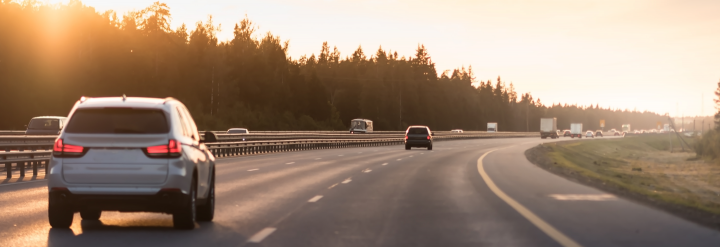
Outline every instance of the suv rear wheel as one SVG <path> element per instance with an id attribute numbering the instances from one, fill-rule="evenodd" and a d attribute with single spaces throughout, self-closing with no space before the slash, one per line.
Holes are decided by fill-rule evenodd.
<path id="1" fill-rule="evenodd" d="M 193 176 L 191 187 L 186 199 L 182 208 L 173 214 L 173 224 L 174 228 L 179 229 L 192 229 L 195 227 L 196 211 L 196 188 L 197 182 L 195 177 Z"/>
<path id="2" fill-rule="evenodd" d="M 213 169 L 211 180 L 211 183 L 205 205 L 199 206 L 197 208 L 197 221 L 212 221 L 214 217 L 215 195 L 215 173 Z"/>
<path id="3" fill-rule="evenodd" d="M 49 197 L 48 212 L 48 216 L 50 225 L 54 228 L 68 228 L 71 226 L 74 216 L 74 212 L 70 210 L 66 207 L 62 205 L 57 202 L 58 198 L 54 198 L 59 195 L 50 195 Z"/>
<path id="4" fill-rule="evenodd" d="M 405 150 L 409 150 L 412 148 L 410 146 L 406 144 L 405 146 Z"/>

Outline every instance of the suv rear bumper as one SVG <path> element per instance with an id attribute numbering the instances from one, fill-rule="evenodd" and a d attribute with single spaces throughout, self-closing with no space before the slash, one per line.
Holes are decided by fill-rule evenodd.
<path id="1" fill-rule="evenodd" d="M 189 196 L 178 191 L 161 191 L 154 195 L 97 195 L 75 194 L 68 191 L 50 191 L 49 195 L 56 206 L 62 207 L 77 212 L 83 210 L 122 211 L 120 212 L 153 212 L 172 213 L 182 209 L 181 207 L 190 199 Z"/>
<path id="2" fill-rule="evenodd" d="M 405 145 L 407 145 L 413 147 L 427 147 L 431 145 L 432 145 L 432 141 L 430 140 L 406 140 Z"/>

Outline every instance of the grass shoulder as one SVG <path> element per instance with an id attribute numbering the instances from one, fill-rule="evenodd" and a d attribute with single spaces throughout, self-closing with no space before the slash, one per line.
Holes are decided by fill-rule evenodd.
<path id="1" fill-rule="evenodd" d="M 720 164 L 716 161 L 696 158 L 695 153 L 689 150 L 681 151 L 676 138 L 672 138 L 674 149 L 671 153 L 668 135 L 647 135 L 611 139 L 587 141 L 572 141 L 541 144 L 526 151 L 525 155 L 531 162 L 546 170 L 575 181 L 627 198 L 662 209 L 687 219 L 720 230 Z"/>

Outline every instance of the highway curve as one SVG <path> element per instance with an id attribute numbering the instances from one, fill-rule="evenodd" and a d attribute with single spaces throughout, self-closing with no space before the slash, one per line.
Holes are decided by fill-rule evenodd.
<path id="1" fill-rule="evenodd" d="M 215 221 L 201 224 L 193 231 L 173 230 L 171 216 L 162 214 L 105 212 L 99 221 L 81 221 L 78 213 L 70 230 L 51 229 L 47 221 L 47 190 L 45 181 L 0 185 L 0 246 L 7 246 L 720 246 L 720 232 L 700 226 L 664 212 L 575 183 L 547 172 L 529 163 L 523 154 L 525 150 L 542 142 L 553 141 L 536 138 L 512 138 L 436 142 L 433 151 L 422 149 L 404 150 L 402 146 L 332 149 L 249 156 L 217 159 L 217 204 Z"/>

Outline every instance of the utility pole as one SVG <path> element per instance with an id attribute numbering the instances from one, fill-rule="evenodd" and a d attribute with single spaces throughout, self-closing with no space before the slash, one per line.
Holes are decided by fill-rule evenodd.
<path id="1" fill-rule="evenodd" d="M 529 132 L 529 100 L 526 105 L 526 132 Z"/>
<path id="2" fill-rule="evenodd" d="M 210 111 L 210 115 L 213 116 L 213 110 L 214 92 L 214 67 L 213 65 L 211 72 L 211 94 Z"/>

